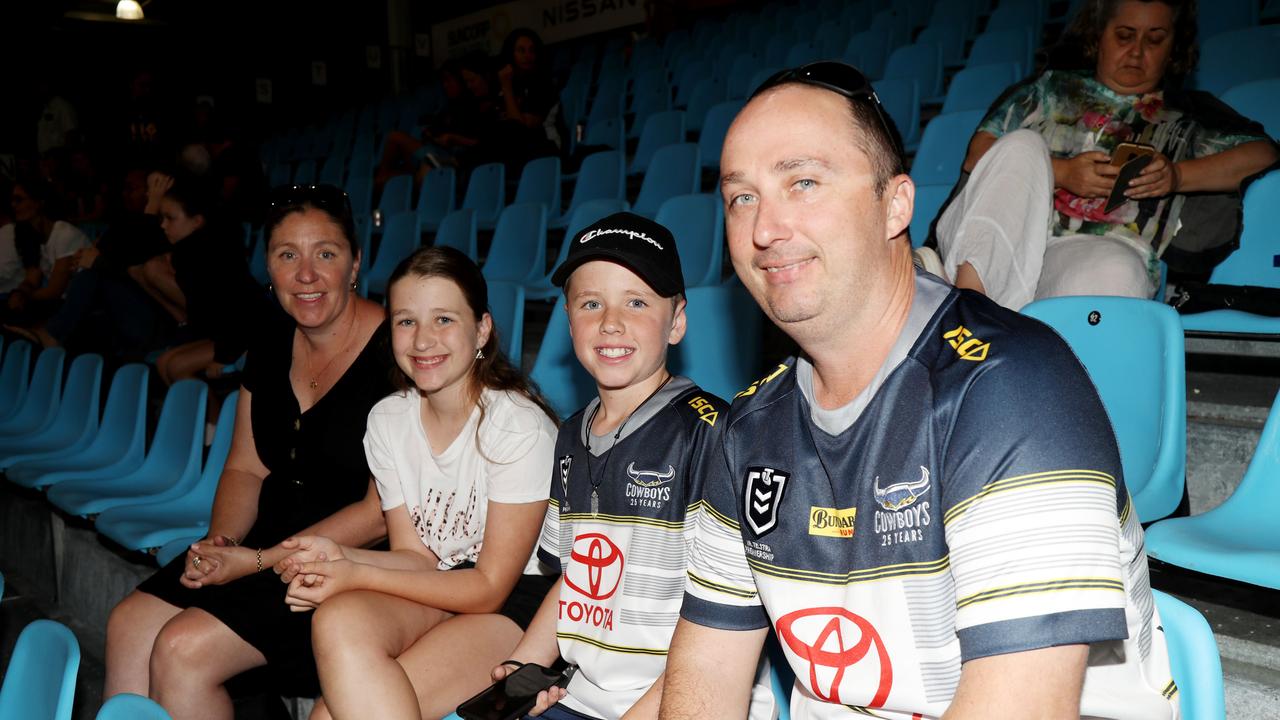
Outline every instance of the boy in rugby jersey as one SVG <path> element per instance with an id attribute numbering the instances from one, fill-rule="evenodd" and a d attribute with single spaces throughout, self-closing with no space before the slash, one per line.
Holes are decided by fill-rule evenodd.
<path id="1" fill-rule="evenodd" d="M 563 424 L 557 438 L 550 503 L 537 550 L 543 561 L 563 571 L 509 661 L 493 671 L 497 680 L 525 661 L 549 666 L 560 657 L 579 668 L 566 688 L 542 692 L 532 713 L 551 718 L 657 717 L 669 642 L 680 611 L 686 577 L 687 541 L 697 514 L 702 483 L 692 472 L 718 419 L 729 404 L 666 369 L 667 347 L 680 341 L 686 332 L 684 285 L 674 237 L 664 226 L 625 211 L 603 219 L 574 236 L 567 259 L 553 274 L 554 283 L 563 287 L 575 355 L 596 382 L 599 396 Z M 771 718 L 774 704 L 767 684 L 756 682 L 749 716 Z"/>

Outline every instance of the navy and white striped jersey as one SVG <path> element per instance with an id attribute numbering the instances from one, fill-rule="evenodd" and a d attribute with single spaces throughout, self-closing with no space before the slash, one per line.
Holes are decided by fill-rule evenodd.
<path id="1" fill-rule="evenodd" d="M 718 452 L 703 455 L 705 503 L 695 526 L 683 616 L 704 626 L 738 629 L 772 626 L 797 679 L 791 710 L 796 719 L 845 717 L 851 709 L 866 715 L 904 720 L 942 716 L 958 687 L 962 663 L 975 658 L 1068 644 L 1092 644 L 1080 713 L 1089 718 L 1176 718 L 1177 706 L 1163 636 L 1149 586 L 1142 531 L 1125 487 L 1114 432 L 1088 375 L 1061 339 L 1045 325 L 997 306 L 974 293 L 956 291 L 918 274 L 912 310 L 897 344 L 868 390 L 844 408 L 826 412 L 813 401 L 811 365 L 791 359 L 741 393 L 715 428 Z"/>
<path id="2" fill-rule="evenodd" d="M 564 423 L 557 438 L 551 494 L 537 553 L 544 563 L 561 569 L 563 580 L 558 609 L 557 636 L 561 657 L 579 666 L 562 703 L 575 711 L 602 718 L 620 718 L 649 688 L 662 672 L 684 594 L 690 522 L 698 515 L 701 481 L 692 471 L 708 448 L 705 437 L 722 419 L 729 404 L 682 377 L 676 377 L 628 418 L 619 436 L 590 437 L 588 424 L 598 398 Z M 774 702 L 765 677 L 753 693 L 752 718 L 772 718 Z M 598 495 L 595 513 L 591 501 L 593 490 Z"/>

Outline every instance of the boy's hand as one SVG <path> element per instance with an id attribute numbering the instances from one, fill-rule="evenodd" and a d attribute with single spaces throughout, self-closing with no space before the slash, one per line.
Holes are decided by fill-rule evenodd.
<path id="1" fill-rule="evenodd" d="M 528 711 L 527 716 L 535 717 L 541 714 L 567 696 L 567 689 L 554 686 L 546 690 L 539 692 L 534 706 Z M 497 665 L 491 672 L 491 676 L 495 683 L 501 680 L 517 669 L 514 665 L 504 664 Z"/>

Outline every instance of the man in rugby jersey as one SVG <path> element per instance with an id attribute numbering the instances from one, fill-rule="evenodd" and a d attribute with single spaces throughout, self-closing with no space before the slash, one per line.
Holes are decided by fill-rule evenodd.
<path id="1" fill-rule="evenodd" d="M 493 671 L 497 680 L 521 662 L 550 665 L 559 657 L 579 667 L 565 691 L 555 688 L 541 694 L 533 712 L 549 719 L 656 717 L 671 634 L 678 619 L 686 578 L 687 526 L 697 515 L 701 478 L 689 472 L 705 450 L 704 440 L 727 408 L 727 403 L 666 369 L 667 347 L 680 341 L 686 330 L 684 283 L 675 239 L 667 228 L 638 215 L 617 212 L 573 236 L 567 260 L 552 274 L 556 286 L 563 286 L 575 355 L 597 384 L 599 396 L 565 422 L 558 434 L 550 500 L 538 549 L 541 560 L 563 572 L 508 662 Z M 774 702 L 765 677 L 756 686 L 749 716 L 761 720 L 774 716 Z M 765 675 L 753 662 L 752 678 Z"/>
<path id="2" fill-rule="evenodd" d="M 1178 712 L 1163 635 L 1152 601 L 1140 528 L 1124 485 L 1113 430 L 1086 373 L 1056 333 L 1036 322 L 914 269 L 907 233 L 915 190 L 904 170 L 899 138 L 863 75 L 850 66 L 827 62 L 780 72 L 758 89 L 727 132 L 720 168 L 729 246 L 737 274 L 772 320 L 797 342 L 803 352 L 742 392 L 714 428 L 717 450 L 703 455 L 704 508 L 696 520 L 685 602 L 668 661 L 662 718 L 742 717 L 755 660 L 771 627 L 796 677 L 791 706 L 793 718 L 844 718 L 854 714 L 884 718 L 1173 718 Z"/>

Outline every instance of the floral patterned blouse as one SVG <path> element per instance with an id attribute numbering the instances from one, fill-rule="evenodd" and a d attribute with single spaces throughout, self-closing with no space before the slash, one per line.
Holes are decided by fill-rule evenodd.
<path id="1" fill-rule="evenodd" d="M 1053 157 L 1066 158 L 1094 150 L 1110 153 L 1123 141 L 1151 145 L 1175 162 L 1215 154 L 1247 142 L 1264 139 L 1258 135 L 1220 133 L 1205 128 L 1178 110 L 1165 106 L 1162 90 L 1142 95 L 1120 95 L 1095 79 L 1091 71 L 1049 71 L 1015 89 L 987 114 L 977 129 L 998 136 L 1024 127 L 1042 134 Z M 1100 235 L 1126 242 L 1149 258 L 1149 270 L 1158 274 L 1157 256 L 1168 246 L 1179 225 L 1178 216 L 1185 198 L 1179 194 L 1157 199 L 1131 200 L 1105 214 L 1106 198 L 1082 198 L 1062 188 L 1055 188 L 1051 235 Z"/>

